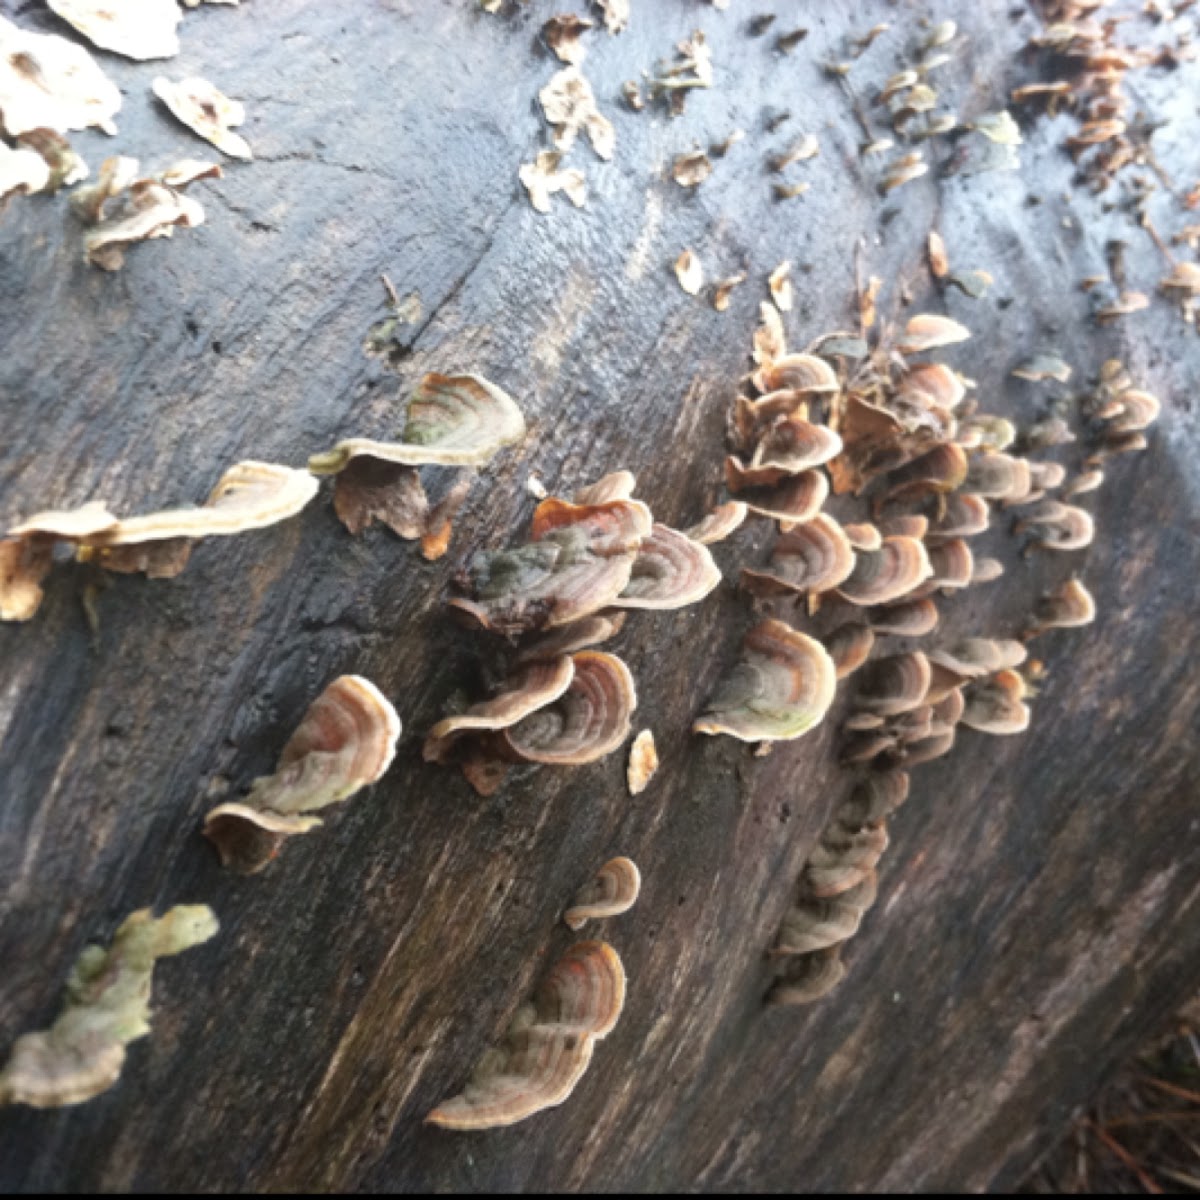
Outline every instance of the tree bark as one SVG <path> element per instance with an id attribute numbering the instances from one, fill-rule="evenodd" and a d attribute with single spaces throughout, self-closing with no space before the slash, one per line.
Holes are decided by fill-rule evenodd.
<path id="1" fill-rule="evenodd" d="M 1197 853 L 1197 454 L 1195 334 L 1168 303 L 1099 329 L 1078 280 L 1103 271 L 1108 242 L 1124 240 L 1130 285 L 1150 293 L 1166 268 L 1126 210 L 1074 184 L 1063 118 L 1028 125 L 1021 172 L 920 180 L 881 200 L 848 97 L 819 67 L 877 21 L 892 24 L 850 76 L 867 104 L 933 9 L 919 2 L 787 6 L 767 37 L 749 36 L 749 11 L 641 0 L 624 35 L 591 32 L 584 70 L 618 133 L 613 163 L 573 150 L 592 191 L 587 208 L 533 212 L 516 176 L 547 142 L 535 95 L 559 66 L 536 41 L 551 4 L 491 17 L 459 2 L 260 0 L 187 13 L 181 58 L 161 65 L 96 55 L 127 96 L 118 138 L 75 137 L 90 166 L 119 151 L 154 169 L 205 151 L 149 94 L 153 75 L 201 74 L 247 104 L 254 160 L 194 189 L 208 223 L 133 249 L 119 274 L 88 267 L 64 198 L 17 199 L 0 220 L 0 519 L 101 498 L 120 514 L 200 500 L 227 466 L 245 457 L 298 465 L 344 436 L 393 434 L 407 393 L 427 370 L 478 371 L 518 398 L 531 434 L 481 474 L 440 563 L 377 527 L 352 540 L 323 495 L 294 520 L 261 532 L 201 543 L 177 580 L 114 577 L 98 596 L 94 637 L 80 600 L 101 578 L 84 565 L 57 567 L 35 620 L 0 628 L 1 1046 L 54 1018 L 73 959 L 138 906 L 209 902 L 224 926 L 217 940 L 159 967 L 153 1034 L 132 1046 L 119 1084 L 78 1109 L 0 1111 L 0 1185 L 7 1190 L 970 1189 L 1011 1186 L 1101 1079 L 1200 979 Z M 533 508 L 528 475 L 563 495 L 611 469 L 630 468 L 659 520 L 686 527 L 720 500 L 725 429 L 770 269 L 794 259 L 797 305 L 786 321 L 794 346 L 854 322 L 854 262 L 860 242 L 866 271 L 882 277 L 881 316 L 945 310 L 976 333 L 945 358 L 978 381 L 981 406 L 1028 424 L 1056 391 L 1009 377 L 1030 350 L 1054 346 L 1086 381 L 1113 355 L 1165 403 L 1148 451 L 1116 461 L 1095 500 L 1096 545 L 1070 558 L 1099 600 L 1097 624 L 1034 643 L 1049 669 L 1027 735 L 998 739 L 963 731 L 951 756 L 918 769 L 881 868 L 881 899 L 847 949 L 848 979 L 811 1009 L 763 1009 L 769 947 L 807 854 L 850 779 L 836 764 L 835 734 L 849 691 L 818 731 L 761 759 L 732 739 L 693 737 L 688 728 L 752 619 L 736 572 L 765 556 L 765 521 L 715 549 L 727 582 L 703 604 L 675 613 L 633 613 L 615 647 L 639 681 L 638 727 L 653 728 L 664 765 L 643 796 L 626 795 L 623 753 L 586 768 L 521 770 L 494 799 L 479 800 L 456 772 L 421 762 L 420 741 L 456 688 L 477 689 L 496 646 L 455 628 L 444 610 L 449 576 L 473 552 L 522 540 Z M 639 863 L 644 895 L 631 913 L 602 927 L 629 970 L 627 1009 L 569 1102 L 507 1130 L 465 1136 L 423 1127 L 572 938 L 559 919 L 577 888 L 614 853 Z M 213 799 L 264 774 L 324 683 L 348 670 L 371 677 L 397 705 L 406 729 L 391 772 L 252 879 L 224 873 L 198 827 Z M 956 12 L 966 44 L 936 82 L 962 119 L 1005 106 L 1009 88 L 1036 76 L 1019 51 L 1039 22 L 1026 6 L 985 0 Z M 1022 559 L 1002 517 L 980 543 L 1008 564 L 1003 580 L 942 602 L 944 636 L 1017 633 L 1041 589 L 1065 576 L 1067 555 Z M 699 26 L 713 46 L 717 86 L 693 94 L 680 118 L 625 109 L 618 92 Z M 957 267 L 988 269 L 997 281 L 984 301 L 931 291 L 922 248 L 936 225 Z M 381 272 L 424 306 L 389 363 L 363 355 L 363 337 L 386 314 Z M 821 138 L 805 197 L 777 202 L 764 161 L 806 131 Z M 678 289 L 670 264 L 690 246 L 712 279 L 749 272 L 724 314 Z M 747 130 L 696 191 L 670 180 L 673 156 Z M 1193 67 L 1137 74 L 1137 103 L 1153 115 L 1197 83 Z M 1176 133 L 1155 141 L 1163 168 L 1185 186 L 1190 162 Z M 22 7 L 21 25 L 70 33 L 43 8 Z M 812 27 L 791 55 L 774 49 L 775 31 Z"/>

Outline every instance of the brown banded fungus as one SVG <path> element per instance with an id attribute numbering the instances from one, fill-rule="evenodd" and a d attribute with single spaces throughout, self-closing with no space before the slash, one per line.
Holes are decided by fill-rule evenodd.
<path id="1" fill-rule="evenodd" d="M 859 552 L 852 572 L 840 587 L 840 593 L 847 600 L 856 605 L 871 606 L 890 603 L 910 593 L 932 574 L 932 567 L 924 545 L 915 538 L 903 536 L 887 536 L 878 552 Z"/>
<path id="2" fill-rule="evenodd" d="M 928 691 L 931 676 L 929 659 L 919 651 L 878 659 L 869 664 L 863 674 L 856 697 L 858 709 L 881 716 L 894 716 L 909 712 L 922 704 Z"/>
<path id="3" fill-rule="evenodd" d="M 393 759 L 402 724 L 392 705 L 371 682 L 357 675 L 344 675 L 332 681 L 314 701 L 282 751 L 276 773 L 256 780 L 245 800 L 218 805 L 206 814 L 203 832 L 214 843 L 225 866 L 244 874 L 261 870 L 277 854 L 283 840 L 290 835 L 309 832 L 323 823 L 311 813 L 345 800 L 384 775 Z"/>
<path id="4" fill-rule="evenodd" d="M 722 576 L 708 549 L 702 543 L 656 522 L 647 537 L 643 539 L 633 562 L 629 581 L 613 603 L 615 607 L 665 610 L 681 608 L 700 601 L 720 583 Z"/>
<path id="5" fill-rule="evenodd" d="M 615 1026 L 624 1005 L 625 974 L 617 952 L 603 942 L 581 942 L 566 952 L 537 990 L 532 1001 L 518 1008 L 501 1043 L 484 1055 L 462 1093 L 442 1103 L 425 1118 L 427 1123 L 453 1130 L 478 1130 L 512 1125 L 540 1111 L 563 1103 L 575 1088 L 591 1060 L 595 1042 L 608 1034 Z"/>
<path id="6" fill-rule="evenodd" d="M 1014 533 L 1033 532 L 1035 545 L 1046 550 L 1065 551 L 1081 549 L 1091 545 L 1094 535 L 1094 523 L 1090 514 L 1084 510 L 1058 501 L 1048 500 L 1038 505 L 1028 516 L 1014 526 Z"/>
<path id="7" fill-rule="evenodd" d="M 1015 670 L 1003 670 L 987 679 L 968 685 L 965 691 L 965 703 L 960 723 L 977 731 L 994 735 L 1010 735 L 1023 732 L 1028 728 L 1031 713 L 1023 701 L 1027 693 L 1024 678 Z"/>
<path id="8" fill-rule="evenodd" d="M 775 543 L 768 566 L 762 570 L 742 569 L 742 586 L 756 594 L 772 594 L 782 592 L 798 592 L 816 594 L 834 589 L 843 583 L 855 568 L 855 554 L 846 535 L 836 520 L 820 513 L 812 519 L 788 528 Z"/>
<path id="9" fill-rule="evenodd" d="M 704 545 L 710 545 L 724 540 L 743 525 L 749 510 L 748 506 L 740 501 L 730 501 L 717 506 L 713 511 L 695 525 L 684 531 L 685 536 Z"/>
<path id="10" fill-rule="evenodd" d="M 245 160 L 252 159 L 252 150 L 243 137 L 233 131 L 233 127 L 242 125 L 245 120 L 245 109 L 241 103 L 226 96 L 209 81 L 198 77 L 188 78 L 176 83 L 160 75 L 153 82 L 153 92 L 178 120 L 227 156 Z"/>
<path id="11" fill-rule="evenodd" d="M 788 1006 L 812 1003 L 829 994 L 845 978 L 846 968 L 840 957 L 840 946 L 787 959 L 786 966 L 769 991 L 766 1000 L 767 1006 Z"/>
<path id="12" fill-rule="evenodd" d="M 1070 579 L 1040 599 L 1035 608 L 1036 625 L 1024 635 L 1028 638 L 1054 628 L 1079 628 L 1090 624 L 1095 620 L 1096 610 L 1094 598 L 1084 584 L 1079 579 Z"/>
<path id="13" fill-rule="evenodd" d="M 825 475 L 815 469 L 792 474 L 778 467 L 747 467 L 737 456 L 728 456 L 725 463 L 726 486 L 753 512 L 782 521 L 801 523 L 813 520 L 819 513 L 829 493 L 829 485 Z"/>
<path id="14" fill-rule="evenodd" d="M 97 945 L 86 946 L 68 978 L 66 1001 L 53 1025 L 45 1031 L 26 1034 L 16 1039 L 8 1063 L 0 1072 L 0 1104 L 19 1103 L 38 1108 L 61 1107 L 85 1102 L 116 1084 L 126 1060 L 126 1045 L 150 1033 L 152 980 L 156 962 L 208 941 L 218 932 L 218 920 L 206 905 L 174 906 L 159 919 L 148 909 L 137 910 L 123 921 L 107 950 Z"/>
<path id="15" fill-rule="evenodd" d="M 933 631 L 939 623 L 939 612 L 933 600 L 927 597 L 903 601 L 889 605 L 872 608 L 868 614 L 871 629 L 877 634 L 886 634 L 902 637 L 922 637 Z"/>
<path id="16" fill-rule="evenodd" d="M 592 880 L 574 896 L 571 907 L 564 914 L 563 921 L 572 931 L 577 931 L 590 920 L 598 920 L 620 915 L 631 909 L 640 894 L 641 877 L 636 864 L 628 858 L 618 857 L 606 863 Z"/>
<path id="17" fill-rule="evenodd" d="M 834 664 L 837 679 L 844 679 L 857 670 L 867 661 L 875 642 L 875 631 L 868 625 L 848 623 L 839 627 L 826 637 L 825 646 Z"/>
<path id="18" fill-rule="evenodd" d="M 836 667 L 822 644 L 775 619 L 766 619 L 754 627 L 745 638 L 742 658 L 720 684 L 700 718 L 693 724 L 693 731 L 713 735 L 723 733 L 745 742 L 788 740 L 804 735 L 821 722 L 833 701 L 836 688 Z"/>

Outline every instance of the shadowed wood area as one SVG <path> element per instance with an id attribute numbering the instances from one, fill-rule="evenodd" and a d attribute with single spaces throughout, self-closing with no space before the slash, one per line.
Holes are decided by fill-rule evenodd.
<path id="1" fill-rule="evenodd" d="M 200 501 L 227 465 L 245 457 L 296 465 L 343 437 L 394 434 L 406 394 L 425 371 L 478 371 L 519 400 L 531 433 L 480 474 L 440 563 L 378 526 L 352 539 L 333 515 L 329 487 L 295 520 L 200 545 L 177 580 L 116 576 L 97 594 L 94 636 L 82 601 L 102 578 L 86 565 L 57 566 L 36 619 L 0 630 L 0 1047 L 53 1019 L 74 957 L 142 905 L 212 904 L 221 935 L 158 969 L 153 1034 L 133 1045 L 118 1085 L 74 1110 L 0 1110 L 0 1186 L 7 1190 L 968 1189 L 1013 1186 L 1110 1069 L 1200 983 L 1198 628 L 1197 336 L 1168 301 L 1100 328 L 1077 281 L 1103 271 L 1110 241 L 1124 240 L 1129 286 L 1152 294 L 1166 267 L 1119 197 L 1073 187 L 1066 115 L 1023 123 L 1022 171 L 918 180 L 881 200 L 848 97 L 819 67 L 877 21 L 892 23 L 851 76 L 864 99 L 879 89 L 926 16 L 957 18 L 967 41 L 937 85 L 963 120 L 1004 107 L 1010 88 L 1040 76 L 1021 48 L 1040 21 L 1024 2 L 783 4 L 776 29 L 811 29 L 789 56 L 748 32 L 748 6 L 638 0 L 626 34 L 590 33 L 584 69 L 617 133 L 612 164 L 577 145 L 568 161 L 588 174 L 589 205 L 533 212 L 516 176 L 546 143 L 536 93 L 560 65 L 536 40 L 555 3 L 488 17 L 467 0 L 256 0 L 187 13 L 179 59 L 141 65 L 96 52 L 125 95 L 117 138 L 73 136 L 94 172 L 106 153 L 136 154 L 149 169 L 207 150 L 151 97 L 152 77 L 200 74 L 246 104 L 253 160 L 193 189 L 208 223 L 132 249 L 119 274 L 89 268 L 64 197 L 17 198 L 0 219 L 0 521 L 100 498 L 119 514 Z M 627 796 L 624 751 L 589 767 L 520 769 L 493 799 L 480 800 L 455 770 L 422 763 L 419 743 L 456 689 L 477 690 L 499 661 L 497 641 L 455 629 L 443 605 L 452 573 L 474 550 L 514 544 L 529 528 L 531 471 L 557 495 L 627 467 L 660 521 L 686 527 L 720 499 L 725 426 L 771 269 L 792 258 L 798 303 L 785 320 L 793 345 L 854 324 L 854 254 L 862 237 L 864 269 L 884 279 L 880 315 L 944 310 L 976 334 L 941 357 L 976 380 L 982 408 L 1028 424 L 1061 390 L 1008 376 L 1033 349 L 1057 348 L 1084 384 L 1113 355 L 1164 402 L 1147 451 L 1109 464 L 1090 550 L 1022 559 L 1003 512 L 974 547 L 1007 562 L 1004 578 L 943 601 L 939 637 L 1020 632 L 1036 595 L 1078 569 L 1099 601 L 1097 623 L 1033 643 L 1049 670 L 1027 735 L 994 739 L 963 729 L 950 757 L 917 769 L 880 868 L 880 900 L 846 950 L 847 980 L 811 1009 L 764 1009 L 769 946 L 815 839 L 852 779 L 835 765 L 835 734 L 850 688 L 818 731 L 761 759 L 740 743 L 687 732 L 751 620 L 736 572 L 765 559 L 768 525 L 753 522 L 713 550 L 727 581 L 701 605 L 671 613 L 634 612 L 614 644 L 639 682 L 638 728 L 653 728 L 663 767 L 642 796 Z M 420 1123 L 466 1076 L 572 937 L 559 918 L 578 888 L 617 853 L 642 869 L 643 895 L 629 914 L 584 932 L 613 942 L 630 976 L 626 1010 L 568 1103 L 505 1131 L 456 1135 Z M 340 672 L 365 674 L 394 702 L 405 728 L 391 772 L 250 879 L 224 873 L 198 826 L 206 809 L 269 770 L 314 696 Z M 1193 102 L 1200 73 L 1192 65 L 1131 76 L 1135 105 L 1168 125 L 1152 145 L 1180 194 L 1200 177 Z M 677 119 L 624 107 L 618 93 L 696 27 L 707 31 L 717 75 Z M 958 267 L 996 277 L 985 300 L 931 290 L 923 245 L 935 224 Z M 386 363 L 362 352 L 368 329 L 387 315 L 381 272 L 423 305 Z M 671 266 L 688 246 L 712 279 L 749 272 L 724 314 L 680 291 Z M 765 160 L 807 131 L 820 136 L 821 156 L 787 175 L 814 185 L 802 199 L 775 201 Z M 748 131 L 695 191 L 670 180 L 674 155 Z M 28 28 L 70 32 L 41 5 L 0 2 Z M 1188 219 L 1165 189 L 1151 204 L 1170 230 Z M 425 469 L 436 496 L 452 475 Z"/>

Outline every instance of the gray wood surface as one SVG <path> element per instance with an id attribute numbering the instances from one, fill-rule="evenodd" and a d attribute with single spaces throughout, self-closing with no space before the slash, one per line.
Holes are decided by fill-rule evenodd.
<path id="1" fill-rule="evenodd" d="M 517 16 L 486 17 L 468 0 L 253 0 L 188 13 L 178 60 L 141 65 L 97 55 L 126 96 L 118 138 L 76 137 L 91 166 L 118 149 L 154 168 L 206 149 L 154 102 L 152 76 L 202 74 L 247 104 L 255 160 L 195 189 L 208 224 L 135 249 L 118 275 L 87 267 L 63 197 L 17 200 L 0 220 L 0 520 L 100 497 L 122 514 L 202 499 L 226 465 L 248 456 L 298 465 L 342 436 L 393 432 L 405 392 L 426 370 L 477 370 L 519 398 L 531 435 L 482 474 L 439 564 L 379 528 L 351 540 L 323 496 L 289 524 L 201 545 L 176 581 L 118 577 L 100 595 L 94 641 L 81 608 L 89 568 L 57 568 L 37 619 L 0 632 L 0 1046 L 53 1018 L 73 958 L 137 906 L 208 901 L 221 916 L 221 936 L 159 969 L 155 1025 L 110 1093 L 72 1111 L 0 1111 L 0 1185 L 7 1189 L 520 1189 L 980 1188 L 1013 1184 L 1100 1078 L 1200 980 L 1197 627 L 1197 339 L 1168 303 L 1099 330 L 1077 280 L 1103 271 L 1106 243 L 1125 239 L 1131 285 L 1151 292 L 1165 268 L 1126 210 L 1073 186 L 1065 116 L 1028 126 L 1021 173 L 919 181 L 881 201 L 846 97 L 818 68 L 848 34 L 893 24 L 855 71 L 865 94 L 880 86 L 923 15 L 958 17 L 968 44 L 938 83 L 963 118 L 1003 106 L 1010 87 L 1038 76 L 1019 50 L 1038 22 L 1022 2 L 763 4 L 812 32 L 790 57 L 746 33 L 753 5 L 639 0 L 625 35 L 592 34 L 585 69 L 618 133 L 613 164 L 574 150 L 592 191 L 587 209 L 533 213 L 515 175 L 544 143 L 535 93 L 557 68 L 535 35 L 556 6 L 538 0 Z M 496 646 L 454 628 L 442 604 L 451 572 L 474 549 L 513 543 L 528 526 L 530 472 L 564 493 L 613 468 L 630 467 L 660 519 L 687 525 L 719 498 L 725 415 L 743 371 L 765 276 L 783 257 L 796 260 L 795 345 L 852 321 L 853 253 L 860 236 L 890 319 L 902 288 L 935 309 L 922 250 L 935 223 L 958 266 L 989 269 L 997 284 L 983 302 L 948 294 L 943 308 L 977 333 L 945 358 L 978 380 L 982 407 L 1028 421 L 1053 392 L 1007 377 L 1030 349 L 1055 346 L 1085 379 L 1115 354 L 1165 403 L 1148 452 L 1117 462 L 1093 503 L 1100 534 L 1089 552 L 1022 561 L 1002 526 L 984 539 L 1010 572 L 943 605 L 945 632 L 1016 633 L 1039 590 L 1078 567 L 1101 604 L 1096 625 L 1036 644 L 1050 671 L 1027 736 L 994 740 L 964 730 L 951 757 L 919 769 L 881 868 L 881 900 L 847 950 L 848 980 L 812 1010 L 763 1010 L 767 948 L 814 839 L 849 781 L 834 763 L 837 709 L 818 732 L 761 760 L 729 739 L 693 738 L 687 725 L 736 650 L 750 610 L 733 586 L 738 565 L 762 559 L 770 534 L 757 524 L 715 550 L 728 582 L 702 606 L 672 614 L 634 613 L 615 647 L 632 667 L 664 767 L 641 798 L 625 794 L 623 754 L 584 769 L 521 771 L 493 800 L 479 800 L 455 772 L 420 762 L 420 740 L 454 689 L 479 686 Z M 558 920 L 575 889 L 616 852 L 635 858 L 646 881 L 638 907 L 603 929 L 629 970 L 628 1008 L 569 1103 L 506 1131 L 462 1136 L 422 1127 L 423 1114 L 455 1090 L 571 935 Z M 394 769 L 256 878 L 226 875 L 197 827 L 213 796 L 267 771 L 314 694 L 341 671 L 367 674 L 394 700 L 406 727 Z M 709 34 L 718 81 L 677 119 L 623 108 L 617 92 L 695 27 Z M 1150 116 L 1178 118 L 1153 144 L 1180 191 L 1200 177 L 1191 68 L 1139 72 L 1135 98 Z M 390 366 L 362 354 L 363 336 L 385 313 L 381 271 L 425 308 Z M 775 202 L 764 160 L 806 130 L 822 139 L 805 198 Z M 698 251 L 711 277 L 750 272 L 723 315 L 680 292 L 669 267 L 684 246 Z M 748 131 L 696 193 L 669 180 L 675 153 Z M 64 30 L 41 4 L 0 3 L 24 25 Z M 1187 219 L 1166 195 L 1154 201 L 1168 230 Z M 793 118 L 768 135 L 767 113 L 786 108 Z"/>

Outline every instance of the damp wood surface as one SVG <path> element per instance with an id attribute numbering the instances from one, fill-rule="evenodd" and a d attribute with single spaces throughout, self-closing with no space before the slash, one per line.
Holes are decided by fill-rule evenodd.
<path id="1" fill-rule="evenodd" d="M 0 1185 L 4 1190 L 975 1189 L 1012 1186 L 1110 1070 L 1200 982 L 1197 794 L 1200 758 L 1197 339 L 1167 301 L 1099 329 L 1076 281 L 1104 271 L 1106 243 L 1124 239 L 1130 286 L 1152 293 L 1164 264 L 1128 215 L 1073 187 L 1064 116 L 1026 126 L 1021 171 L 939 181 L 936 170 L 881 200 L 846 96 L 819 68 L 848 33 L 954 15 L 969 41 L 937 83 L 963 118 L 998 109 L 1032 73 L 1019 48 L 1039 24 L 1024 2 L 759 5 L 811 30 L 790 56 L 747 34 L 747 6 L 643 0 L 624 35 L 591 32 L 584 69 L 617 133 L 612 164 L 577 145 L 568 162 L 588 175 L 589 205 L 533 212 L 516 175 L 547 143 L 534 97 L 560 64 L 537 44 L 537 29 L 561 4 L 490 17 L 465 0 L 279 0 L 190 12 L 170 75 L 201 75 L 246 104 L 254 160 L 197 189 L 208 223 L 133 249 L 116 275 L 89 268 L 63 197 L 17 198 L 0 220 L 0 520 L 101 498 L 119 514 L 199 501 L 227 466 L 245 457 L 297 465 L 346 436 L 391 436 L 401 425 L 399 402 L 425 371 L 478 371 L 518 398 L 531 434 L 480 474 L 440 563 L 378 526 L 351 539 L 323 496 L 282 526 L 200 544 L 178 579 L 102 578 L 84 565 L 56 568 L 36 619 L 0 628 L 0 1046 L 53 1019 L 73 960 L 138 907 L 207 902 L 221 918 L 221 935 L 160 970 L 153 1035 L 133 1045 L 120 1083 L 78 1109 L 0 1111 Z M 725 425 L 770 270 L 793 259 L 792 345 L 853 323 L 854 244 L 861 233 L 886 320 L 906 282 L 920 310 L 946 311 L 976 335 L 941 357 L 979 381 L 982 407 L 1028 424 L 1054 389 L 1008 377 L 1035 349 L 1054 348 L 1084 381 L 1114 355 L 1165 402 L 1148 450 L 1107 464 L 1094 546 L 1072 558 L 1100 607 L 1092 628 L 1051 633 L 1032 644 L 1049 669 L 1027 735 L 992 739 L 963 729 L 949 757 L 917 769 L 880 869 L 880 900 L 847 950 L 848 979 L 811 1009 L 763 1009 L 770 946 L 800 869 L 851 777 L 836 767 L 835 735 L 850 689 L 817 731 L 760 759 L 741 743 L 687 732 L 751 620 L 736 572 L 765 560 L 768 526 L 754 520 L 713 550 L 727 581 L 702 604 L 674 613 L 634 612 L 614 643 L 639 682 L 635 728 L 652 727 L 663 766 L 642 795 L 627 795 L 624 752 L 582 769 L 522 769 L 485 801 L 452 769 L 422 763 L 419 744 L 457 688 L 477 694 L 497 660 L 493 639 L 457 632 L 443 606 L 450 575 L 472 550 L 513 544 L 528 529 L 531 471 L 558 495 L 627 467 L 659 520 L 686 528 L 720 501 Z M 618 853 L 639 864 L 643 895 L 630 913 L 588 931 L 617 947 L 629 975 L 627 1009 L 567 1104 L 504 1131 L 458 1135 L 424 1126 L 573 939 L 560 914 L 600 865 Z M 339 673 L 367 675 L 396 705 L 405 729 L 390 773 L 254 878 L 226 874 L 199 829 L 205 811 L 268 772 L 314 696 Z M 975 550 L 1004 559 L 1005 577 L 943 601 L 943 636 L 1017 634 L 1039 593 L 1066 576 L 1063 555 L 1020 559 L 1001 513 Z M 154 102 L 150 67 L 96 54 L 125 95 L 119 138 L 73 137 L 91 166 L 119 151 L 154 169 L 206 149 Z M 712 43 L 717 86 L 691 94 L 683 117 L 627 110 L 618 93 L 698 27 Z M 1181 122 L 1155 136 L 1160 162 L 1183 189 L 1200 177 L 1187 68 L 1136 73 L 1136 103 Z M 986 300 L 931 294 L 923 246 L 936 224 L 958 269 L 985 268 L 997 280 Z M 380 273 L 422 304 L 388 364 L 362 354 L 368 328 L 387 316 Z M 765 161 L 807 131 L 820 136 L 821 156 L 790 169 L 813 184 L 806 196 L 777 202 Z M 688 247 L 714 280 L 748 272 L 724 313 L 680 291 L 671 268 Z M 747 130 L 699 188 L 680 189 L 669 174 L 676 155 L 723 139 Z M 901 39 L 880 38 L 852 76 L 868 95 L 894 70 Z M 42 6 L 0 1 L 24 26 L 67 32 Z M 786 108 L 793 119 L 769 135 L 765 113 Z M 436 496 L 451 478 L 426 470 Z"/>

